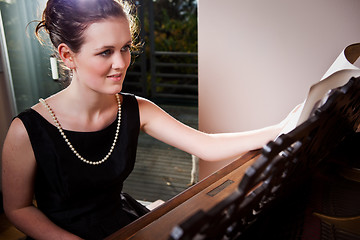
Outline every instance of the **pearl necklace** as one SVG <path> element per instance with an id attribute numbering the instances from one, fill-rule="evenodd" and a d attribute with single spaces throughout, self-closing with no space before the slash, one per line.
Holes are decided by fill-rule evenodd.
<path id="1" fill-rule="evenodd" d="M 116 97 L 118 105 L 118 120 L 114 140 L 110 149 L 106 156 L 104 157 L 99 161 L 94 162 L 86 159 L 79 154 L 73 146 L 65 134 L 58 120 L 53 111 L 44 99 L 40 98 L 39 101 L 40 102 L 46 107 L 50 114 L 53 119 L 55 125 L 59 131 L 65 141 L 71 150 L 76 156 L 78 158 L 82 161 L 88 164 L 93 165 L 98 165 L 106 161 L 110 156 L 114 149 L 119 134 L 121 119 L 121 103 L 120 98 L 118 94 L 116 94 Z"/>

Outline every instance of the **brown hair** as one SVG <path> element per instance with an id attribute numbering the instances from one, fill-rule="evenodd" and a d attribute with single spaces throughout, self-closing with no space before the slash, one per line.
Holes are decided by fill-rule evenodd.
<path id="1" fill-rule="evenodd" d="M 132 49 L 135 50 L 141 45 L 138 40 L 138 22 L 136 16 L 136 6 L 128 1 L 112 0 L 48 0 L 46 7 L 42 15 L 42 20 L 36 25 L 35 33 L 40 42 L 44 42 L 43 41 L 39 33 L 42 28 L 47 32 L 53 45 L 56 49 L 61 43 L 64 43 L 75 53 L 79 51 L 84 41 L 83 33 L 90 24 L 111 17 L 124 17 L 129 21 L 129 25 L 133 40 Z"/>

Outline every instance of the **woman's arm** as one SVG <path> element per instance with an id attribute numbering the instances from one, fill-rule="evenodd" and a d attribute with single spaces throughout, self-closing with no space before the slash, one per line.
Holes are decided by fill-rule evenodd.
<path id="1" fill-rule="evenodd" d="M 138 98 L 141 126 L 142 130 L 152 136 L 166 143 L 205 160 L 211 161 L 228 160 L 235 159 L 247 151 L 260 148 L 268 142 L 276 137 L 283 128 L 287 121 L 287 119 L 276 125 L 252 131 L 233 133 L 208 134 L 189 127 L 181 123 L 169 115 L 153 103 L 143 98 Z"/>
<path id="2" fill-rule="evenodd" d="M 26 234 L 36 239 L 81 239 L 62 229 L 53 223 L 39 210 L 33 206 L 34 181 L 36 169 L 36 163 L 34 155 L 28 135 L 24 126 L 20 119 L 15 118 L 10 127 L 4 143 L 2 157 L 2 185 L 4 209 L 7 216 L 12 223 L 20 230 Z"/>

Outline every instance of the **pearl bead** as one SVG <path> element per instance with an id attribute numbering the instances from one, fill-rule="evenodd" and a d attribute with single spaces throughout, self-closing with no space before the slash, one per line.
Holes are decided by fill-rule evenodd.
<path id="1" fill-rule="evenodd" d="M 45 100 L 41 98 L 39 100 L 45 107 L 49 112 L 53 120 L 55 125 L 58 129 L 64 140 L 66 142 L 70 149 L 76 156 L 78 158 L 85 163 L 92 165 L 98 165 L 104 162 L 109 158 L 115 147 L 119 132 L 121 121 L 121 103 L 120 98 L 118 94 L 115 94 L 116 97 L 118 105 L 118 120 L 115 134 L 114 139 L 109 151 L 105 156 L 105 157 L 98 161 L 94 162 L 88 160 L 83 157 L 77 152 L 68 139 L 59 122 L 55 114 L 48 104 L 47 104 Z"/>

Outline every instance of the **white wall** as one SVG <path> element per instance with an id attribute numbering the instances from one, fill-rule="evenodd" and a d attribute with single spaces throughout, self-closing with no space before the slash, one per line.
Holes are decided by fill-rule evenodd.
<path id="1" fill-rule="evenodd" d="M 199 0 L 199 20 L 198 27 L 199 39 L 199 129 L 208 132 L 228 132 L 250 130 L 270 125 L 278 122 L 285 117 L 293 107 L 304 100 L 310 85 L 318 81 L 345 47 L 351 43 L 360 42 L 360 32 L 359 28 L 360 18 L 360 0 L 304 0 L 300 1 L 278 0 Z M 210 163 L 200 160 L 200 179 L 218 169 L 228 162 Z"/>

